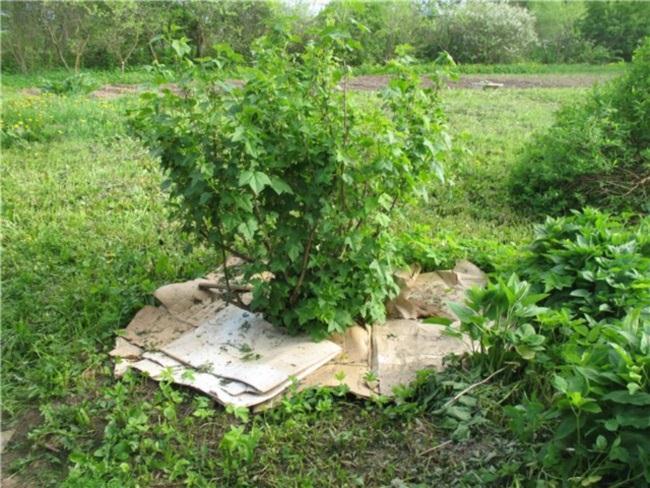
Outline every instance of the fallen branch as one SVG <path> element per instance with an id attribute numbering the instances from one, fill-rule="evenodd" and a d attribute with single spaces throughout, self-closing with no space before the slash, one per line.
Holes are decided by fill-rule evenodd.
<path id="1" fill-rule="evenodd" d="M 439 414 L 454 403 L 464 395 L 475 388 L 479 386 L 488 382 L 492 378 L 506 369 L 506 367 L 503 367 L 489 375 L 489 376 L 482 380 L 469 386 L 461 391 L 448 401 L 440 408 L 433 412 L 433 414 Z"/>
<path id="2" fill-rule="evenodd" d="M 450 439 L 435 446 L 431 448 L 425 450 L 418 454 L 418 456 L 422 456 L 426 454 L 428 454 L 436 450 L 452 443 L 452 440 Z"/>

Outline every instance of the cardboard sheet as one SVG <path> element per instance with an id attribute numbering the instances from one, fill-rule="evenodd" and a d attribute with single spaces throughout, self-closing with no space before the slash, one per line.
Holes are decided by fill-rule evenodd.
<path id="1" fill-rule="evenodd" d="M 266 406 L 297 380 L 300 388 L 315 386 L 334 386 L 345 383 L 353 394 L 363 397 L 379 394 L 392 396 L 395 386 L 411 382 L 419 369 L 442 368 L 444 355 L 469 351 L 469 342 L 445 334 L 442 326 L 426 324 L 417 319 L 436 315 L 458 322 L 447 304 L 451 301 L 461 302 L 467 289 L 472 286 L 483 286 L 487 280 L 485 274 L 472 263 L 460 260 L 453 269 L 421 274 L 417 268 L 400 273 L 397 277 L 401 287 L 401 294 L 386 307 L 391 320 L 371 327 L 356 325 L 326 341 L 314 342 L 307 336 L 291 336 L 267 322 L 260 316 L 225 302 L 222 294 L 223 270 L 218 270 L 205 278 L 161 287 L 154 294 L 161 306 L 144 306 L 117 340 L 111 355 L 116 357 L 115 376 L 121 375 L 130 367 L 145 372 L 154 380 L 159 380 L 166 374 L 170 374 L 174 382 L 198 389 L 224 405 L 250 406 Z M 250 292 L 241 294 L 244 303 L 248 302 Z M 240 263 L 236 260 L 229 260 L 229 267 Z M 213 284 L 207 288 L 203 286 L 207 280 Z"/>
<path id="2" fill-rule="evenodd" d="M 379 394 L 391 396 L 395 387 L 399 385 L 406 385 L 416 377 L 416 373 L 423 369 L 432 369 L 441 370 L 443 365 L 443 358 L 450 354 L 461 354 L 470 350 L 470 343 L 449 335 L 445 333 L 445 329 L 441 325 L 427 324 L 411 320 L 400 319 L 387 321 L 386 324 L 373 327 L 372 342 L 372 368 L 379 380 Z"/>
<path id="3" fill-rule="evenodd" d="M 318 386 L 337 386 L 342 383 L 346 384 L 353 394 L 367 398 L 378 394 L 378 381 L 368 381 L 369 374 L 372 370 L 372 349 L 371 328 L 355 325 L 347 330 L 344 334 L 336 334 L 329 338 L 341 347 L 342 353 L 331 361 L 300 382 L 300 389 Z"/>
<path id="4" fill-rule="evenodd" d="M 298 377 L 305 370 L 326 363 L 341 352 L 341 347 L 330 341 L 315 342 L 307 336 L 290 336 L 266 321 L 258 314 L 254 314 L 233 305 L 230 305 L 192 331 L 184 334 L 169 344 L 161 347 L 161 351 L 173 358 L 197 369 L 204 369 L 219 377 L 235 380 L 251 386 L 261 393 L 267 392 L 287 382 L 291 376 Z"/>

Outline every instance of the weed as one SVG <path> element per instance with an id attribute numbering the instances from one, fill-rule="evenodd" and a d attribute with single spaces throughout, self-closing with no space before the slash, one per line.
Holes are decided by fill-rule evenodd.
<path id="1" fill-rule="evenodd" d="M 621 221 L 590 209 L 566 218 L 550 219 L 538 229 L 538 237 L 528 249 L 529 254 L 514 267 L 531 282 L 522 282 L 513 275 L 506 281 L 500 278 L 483 290 L 470 291 L 468 306 L 455 305 L 454 310 L 462 321 L 461 328 L 480 344 L 480 352 L 469 359 L 483 370 L 495 373 L 514 363 L 518 366 L 517 374 L 506 377 L 526 394 L 520 404 L 507 408 L 511 426 L 522 440 L 541 439 L 538 446 L 542 465 L 562 477 L 586 486 L 600 482 L 650 480 L 648 453 L 650 390 L 650 323 L 648 318 L 650 263 L 645 219 L 637 227 L 624 227 Z M 535 288 L 546 293 L 535 294 Z"/>
<path id="2" fill-rule="evenodd" d="M 41 88 L 46 92 L 52 93 L 56 95 L 67 95 L 86 94 L 96 89 L 98 86 L 97 82 L 90 77 L 83 73 L 79 73 L 68 77 L 60 81 L 45 80 Z"/>

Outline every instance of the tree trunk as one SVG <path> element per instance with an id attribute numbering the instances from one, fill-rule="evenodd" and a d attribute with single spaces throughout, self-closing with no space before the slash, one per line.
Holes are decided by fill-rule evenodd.
<path id="1" fill-rule="evenodd" d="M 62 41 L 58 40 L 54 32 L 51 28 L 46 26 L 51 39 L 57 53 L 65 68 L 68 70 L 70 69 L 69 65 L 66 60 L 63 51 L 61 44 Z"/>
<path id="2" fill-rule="evenodd" d="M 78 73 L 80 68 L 81 60 L 84 53 L 87 45 L 90 38 L 90 36 L 87 36 L 81 45 L 78 49 L 75 54 L 75 73 Z"/>
<path id="3" fill-rule="evenodd" d="M 125 66 L 131 56 L 135 50 L 138 44 L 140 37 L 139 31 L 136 35 L 134 42 L 131 47 L 123 58 L 119 58 L 121 59 L 121 69 L 123 75 L 125 71 Z"/>
<path id="4" fill-rule="evenodd" d="M 22 73 L 26 73 L 28 71 L 27 66 L 26 60 L 23 51 L 20 47 L 10 44 L 10 49 L 13 55 L 15 60 L 19 67 Z"/>
<path id="5" fill-rule="evenodd" d="M 148 44 L 149 49 L 153 58 L 156 63 L 158 63 L 158 58 L 154 48 L 153 47 L 151 40 Z"/>

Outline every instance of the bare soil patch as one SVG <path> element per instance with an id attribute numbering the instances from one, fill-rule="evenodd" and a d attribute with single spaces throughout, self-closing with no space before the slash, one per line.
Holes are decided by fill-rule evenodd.
<path id="1" fill-rule="evenodd" d="M 29 479 L 22 474 L 16 473 L 12 473 L 10 469 L 15 462 L 21 458 L 25 458 L 30 454 L 29 442 L 27 436 L 31 430 L 41 422 L 41 417 L 39 412 L 35 408 L 27 411 L 15 425 L 15 432 L 2 453 L 0 470 L 2 474 L 0 478 L 0 486 L 7 488 L 30 488 L 36 485 Z"/>
<path id="2" fill-rule="evenodd" d="M 614 75 L 583 74 L 559 75 L 497 75 L 474 74 L 470 75 L 464 75 L 458 80 L 448 82 L 447 87 L 454 89 L 482 89 L 487 84 L 501 84 L 503 88 L 516 88 L 520 89 L 531 88 L 558 88 L 589 87 L 598 82 L 603 82 L 611 79 Z M 383 89 L 388 83 L 391 75 L 365 75 L 352 78 L 348 85 L 349 89 L 368 91 Z M 430 85 L 431 81 L 428 77 L 423 76 L 424 85 Z"/>
<path id="3" fill-rule="evenodd" d="M 99 89 L 92 92 L 92 96 L 99 99 L 113 99 L 123 95 L 136 94 L 141 91 L 141 85 L 121 84 L 110 84 L 104 86 Z"/>

